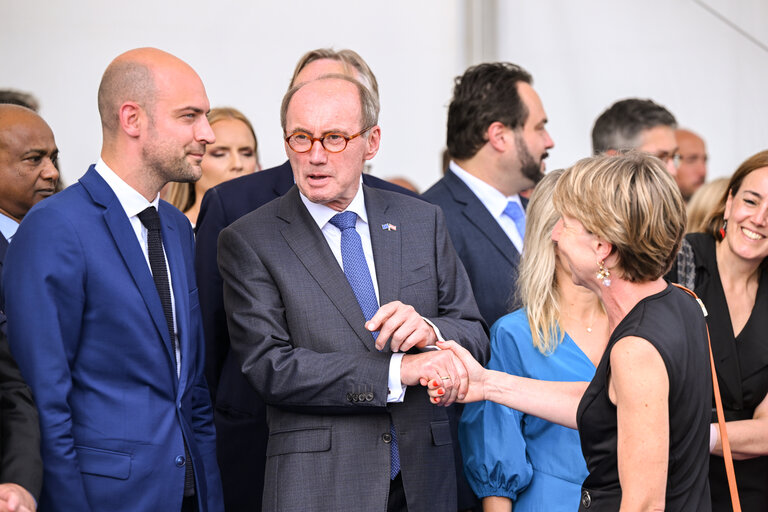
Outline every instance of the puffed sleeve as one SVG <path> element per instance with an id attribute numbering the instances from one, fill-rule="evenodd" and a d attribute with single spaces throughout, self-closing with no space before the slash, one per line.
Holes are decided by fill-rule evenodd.
<path id="1" fill-rule="evenodd" d="M 492 402 L 484 401 L 466 405 L 459 426 L 459 437 L 467 480 L 477 497 L 495 496 L 506 497 L 514 500 L 530 483 L 532 476 L 532 467 L 526 455 L 526 443 L 523 431 L 523 413 Z M 487 368 L 518 375 L 525 375 L 517 345 L 521 337 L 528 337 L 522 342 L 531 343 L 526 315 L 521 311 L 501 318 L 491 329 L 491 356 Z"/>

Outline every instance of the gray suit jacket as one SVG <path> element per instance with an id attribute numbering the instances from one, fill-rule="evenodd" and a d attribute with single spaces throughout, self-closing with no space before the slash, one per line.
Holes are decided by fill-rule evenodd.
<path id="1" fill-rule="evenodd" d="M 451 438 L 445 409 L 430 404 L 424 388 L 409 388 L 403 403 L 387 405 L 389 350 L 377 351 L 356 298 L 323 235 L 300 200 L 296 186 L 284 196 L 243 217 L 222 232 L 219 242 L 219 259 L 232 348 L 241 360 L 243 372 L 268 404 L 269 437 L 263 508 L 267 510 L 337 511 L 385 510 L 389 487 L 390 447 L 386 440 L 391 420 L 397 428 L 403 481 L 410 511 L 455 510 L 455 481 Z M 468 348 L 483 364 L 488 357 L 487 331 L 472 296 L 470 284 L 447 235 L 443 216 L 438 207 L 403 195 L 363 186 L 368 215 L 381 305 L 399 299 L 436 324 L 446 339 L 455 339 Z M 382 224 L 395 224 L 396 230 L 383 230 Z"/>

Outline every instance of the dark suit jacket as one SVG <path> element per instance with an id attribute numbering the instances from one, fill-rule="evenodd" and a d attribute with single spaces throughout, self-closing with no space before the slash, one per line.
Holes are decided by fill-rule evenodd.
<path id="1" fill-rule="evenodd" d="M 12 357 L 6 336 L 7 328 L 2 296 L 2 271 L 8 244 L 4 236 L 0 232 L 0 483 L 15 483 L 20 485 L 32 494 L 35 499 L 39 500 L 43 472 L 40 454 L 40 432 L 37 413 L 31 392 L 23 379 L 16 363 Z"/>
<path id="2" fill-rule="evenodd" d="M 289 193 L 241 219 L 222 232 L 219 241 L 219 263 L 222 274 L 232 348 L 241 363 L 243 372 L 268 404 L 269 437 L 264 500 L 264 510 L 342 511 L 385 510 L 389 487 L 390 448 L 386 441 L 390 420 L 397 428 L 403 483 L 410 511 L 456 510 L 454 467 L 450 431 L 445 409 L 430 404 L 424 387 L 409 387 L 403 403 L 387 404 L 387 376 L 391 355 L 387 349 L 377 352 L 354 294 L 323 235 L 301 201 L 295 186 Z M 450 243 L 441 210 L 425 202 L 394 193 L 364 186 L 381 305 L 399 299 L 436 324 L 446 338 L 460 341 L 483 363 L 488 357 L 487 334 L 470 292 L 467 277 Z M 397 225 L 397 231 L 380 229 L 386 223 Z"/>
<path id="3" fill-rule="evenodd" d="M 181 356 L 181 375 L 177 377 L 172 345 L 160 299 L 146 260 L 123 208 L 107 182 L 92 168 L 74 185 L 38 204 L 27 214 L 6 254 L 4 280 L 9 339 L 20 369 L 35 395 L 40 415 L 44 477 L 39 509 L 49 511 L 95 511 L 180 510 L 184 485 L 185 440 L 192 458 L 200 511 L 223 511 L 210 400 L 203 373 L 203 336 L 193 268 L 194 238 L 187 218 L 163 200 L 159 206 L 164 244 L 172 282 Z"/>
<path id="4" fill-rule="evenodd" d="M 7 249 L 9 244 L 4 235 L 0 232 L 0 333 L 7 334 L 6 317 L 4 311 L 4 298 L 2 282 L 3 265 Z"/>
<path id="5" fill-rule="evenodd" d="M 423 194 L 424 198 L 441 207 L 445 215 L 449 233 L 458 254 L 468 274 L 480 312 L 489 327 L 500 317 L 516 308 L 513 299 L 516 287 L 520 255 L 516 248 L 502 228 L 478 198 L 457 175 L 448 169 L 444 177 Z M 524 208 L 528 201 L 521 198 Z"/>
<path id="6" fill-rule="evenodd" d="M 204 196 L 197 223 L 196 254 L 196 267 L 206 344 L 206 376 L 214 404 L 214 414 L 217 433 L 217 452 L 224 490 L 225 503 L 228 512 L 252 512 L 260 510 L 267 441 L 266 411 L 263 401 L 243 377 L 237 360 L 230 356 L 230 345 L 222 294 L 222 282 L 217 263 L 217 241 L 221 231 L 242 216 L 283 195 L 295 184 L 290 163 L 287 161 L 280 166 L 225 182 L 209 190 Z M 416 196 L 412 192 L 369 175 L 363 175 L 363 181 L 368 185 Z"/>
<path id="7" fill-rule="evenodd" d="M 42 461 L 40 455 L 40 432 L 37 413 L 30 390 L 23 380 L 18 367 L 12 358 L 5 333 L 0 332 L 0 483 L 15 483 L 23 487 L 32 494 L 35 499 L 39 499 L 43 473 Z"/>

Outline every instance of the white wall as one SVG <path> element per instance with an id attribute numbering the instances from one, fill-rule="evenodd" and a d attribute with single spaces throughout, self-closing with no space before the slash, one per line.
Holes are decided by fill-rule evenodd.
<path id="1" fill-rule="evenodd" d="M 43 117 L 52 125 L 60 149 L 65 181 L 72 184 L 98 156 L 101 138 L 95 96 L 101 73 L 114 56 L 134 46 L 158 46 L 188 61 L 204 79 L 212 105 L 233 105 L 244 111 L 255 124 L 264 166 L 278 165 L 285 159 L 279 124 L 279 105 L 297 58 L 309 49 L 327 46 L 355 49 L 368 61 L 381 82 L 383 147 L 373 162 L 373 175 L 409 175 L 423 190 L 439 178 L 440 155 L 445 141 L 446 107 L 450 100 L 453 77 L 462 73 L 468 63 L 466 6 L 482 0 L 395 0 L 333 4 L 304 0 L 285 2 L 243 0 L 106 2 L 93 0 L 70 0 L 66 2 L 0 0 L 0 86 L 32 91 L 41 101 Z M 668 107 L 685 126 L 701 133 L 709 144 L 712 175 L 727 175 L 746 157 L 768 146 L 768 51 L 749 41 L 693 0 L 612 1 L 608 0 L 544 0 L 526 1 L 489 1 L 484 7 L 498 10 L 498 58 L 523 65 L 532 73 L 550 119 L 551 132 L 556 143 L 548 168 L 562 167 L 589 153 L 589 134 L 595 117 L 616 99 L 631 96 L 650 97 Z M 709 4 L 768 46 L 768 4 L 763 0 L 706 0 Z"/>
<path id="2" fill-rule="evenodd" d="M 541 96 L 550 120 L 551 133 L 556 145 L 550 153 L 549 169 L 567 166 L 591 152 L 591 129 L 595 119 L 616 100 L 631 97 L 650 98 L 668 108 L 676 117 L 679 124 L 701 134 L 707 143 L 710 156 L 709 177 L 730 175 L 743 160 L 760 150 L 768 149 L 768 51 L 747 39 L 693 0 L 658 0 L 630 1 L 584 0 L 577 2 L 544 0 L 535 2 L 500 2 L 499 58 L 520 64 L 533 74 L 535 87 Z M 768 3 L 763 0 L 732 2 L 725 0 L 707 0 L 706 4 L 721 12 L 768 46 Z"/>

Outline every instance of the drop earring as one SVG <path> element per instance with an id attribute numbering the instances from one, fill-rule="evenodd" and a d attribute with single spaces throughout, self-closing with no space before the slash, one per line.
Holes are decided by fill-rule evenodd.
<path id="1" fill-rule="evenodd" d="M 727 222 L 724 218 L 723 225 L 719 230 L 719 234 L 721 237 L 721 239 L 724 239 L 726 235 Z"/>
<path id="2" fill-rule="evenodd" d="M 598 262 L 599 268 L 596 274 L 596 278 L 603 281 L 602 282 L 605 287 L 609 287 L 611 285 L 610 272 L 604 265 L 604 261 Z"/>

